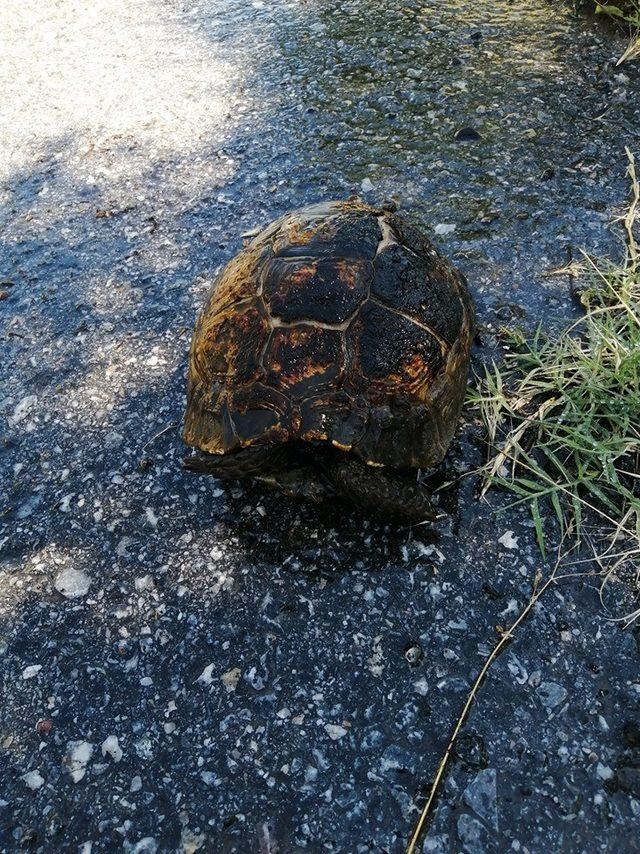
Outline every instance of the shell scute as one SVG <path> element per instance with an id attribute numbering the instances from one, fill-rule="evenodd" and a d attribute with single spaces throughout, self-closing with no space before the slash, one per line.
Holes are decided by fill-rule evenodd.
<path id="1" fill-rule="evenodd" d="M 230 378 L 235 383 L 243 384 L 260 377 L 262 370 L 260 362 L 260 355 L 270 334 L 270 327 L 267 319 L 257 304 L 253 302 L 236 308 L 232 306 L 215 313 L 205 314 L 202 318 L 195 336 L 192 352 L 192 364 L 196 372 L 203 380 L 208 381 Z"/>
<path id="2" fill-rule="evenodd" d="M 354 385 L 366 388 L 367 398 L 376 404 L 405 397 L 418 401 L 423 397 L 432 379 L 443 367 L 443 357 L 440 343 L 432 334 L 405 317 L 369 301 L 364 306 L 349 331 L 348 339 L 354 362 L 350 376 Z"/>
<path id="3" fill-rule="evenodd" d="M 368 261 L 337 259 L 293 259 L 275 258 L 264 265 L 262 276 L 262 294 L 272 316 L 288 323 L 307 320 L 328 324 L 340 324 L 353 314 L 367 296 L 373 275 L 372 265 Z"/>
<path id="4" fill-rule="evenodd" d="M 369 208 L 339 209 L 334 213 L 305 221 L 304 217 L 295 217 L 288 221 L 284 221 L 280 234 L 275 240 L 273 246 L 274 253 L 280 257 L 295 257 L 304 256 L 318 258 L 327 256 L 342 258 L 371 260 L 375 255 L 380 239 L 380 229 L 376 216 Z"/>
<path id="5" fill-rule="evenodd" d="M 267 384 L 284 390 L 297 397 L 318 393 L 320 389 L 335 385 L 342 373 L 344 366 L 342 339 L 340 332 L 307 325 L 300 325 L 289 328 L 275 328 L 264 358 L 264 366 Z"/>
<path id="6" fill-rule="evenodd" d="M 377 255 L 375 262 L 375 272 L 371 288 L 372 297 L 379 299 L 386 305 L 409 314 L 417 320 L 430 328 L 451 347 L 460 331 L 463 313 L 462 303 L 458 297 L 458 285 L 450 268 L 437 264 L 428 264 L 422 257 L 418 257 L 406 247 L 398 243 L 392 243 Z"/>
<path id="7" fill-rule="evenodd" d="M 242 447 L 255 442 L 269 443 L 286 441 L 289 436 L 288 423 L 291 409 L 290 402 L 285 394 L 262 383 L 258 382 L 233 389 L 230 394 L 234 434 L 237 444 Z"/>

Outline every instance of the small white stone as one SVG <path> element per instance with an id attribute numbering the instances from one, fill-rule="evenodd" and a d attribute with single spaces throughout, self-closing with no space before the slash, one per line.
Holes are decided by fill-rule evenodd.
<path id="1" fill-rule="evenodd" d="M 518 538 L 514 536 L 514 532 L 508 529 L 497 541 L 507 549 L 513 550 L 518 548 Z"/>
<path id="2" fill-rule="evenodd" d="M 78 740 L 68 742 L 66 760 L 67 768 L 74 782 L 76 783 L 82 780 L 86 773 L 86 767 L 93 753 L 93 745 L 86 741 Z"/>
<path id="3" fill-rule="evenodd" d="M 119 745 L 117 736 L 111 735 L 106 738 L 101 747 L 102 755 L 105 756 L 109 755 L 116 762 L 120 762 L 124 753 Z"/>
<path id="4" fill-rule="evenodd" d="M 332 740 L 337 740 L 341 738 L 347 734 L 347 729 L 339 725 L 331 724 L 327 724 L 323 727 L 327 733 Z"/>
<path id="5" fill-rule="evenodd" d="M 142 781 L 140 775 L 135 775 L 131 781 L 130 788 L 130 792 L 134 793 L 139 791 L 142 787 Z"/>
<path id="6" fill-rule="evenodd" d="M 68 513 L 70 508 L 70 503 L 75 493 L 71 493 L 66 495 L 60 500 L 59 507 L 60 512 L 64 513 Z"/>
<path id="7" fill-rule="evenodd" d="M 613 771 L 610 767 L 606 766 L 599 762 L 596 770 L 598 778 L 606 781 L 612 779 L 614 775 Z"/>
<path id="8" fill-rule="evenodd" d="M 137 592 L 141 592 L 154 589 L 155 583 L 152 575 L 148 574 L 146 575 L 135 579 L 135 588 Z"/>
<path id="9" fill-rule="evenodd" d="M 91 583 L 91 579 L 84 571 L 68 567 L 59 572 L 55 580 L 54 585 L 55 589 L 65 597 L 71 599 L 80 598 L 84 596 L 88 593 Z"/>
<path id="10" fill-rule="evenodd" d="M 37 790 L 46 782 L 37 769 L 24 774 L 21 778 L 26 785 L 32 790 Z"/>
<path id="11" fill-rule="evenodd" d="M 443 236 L 452 233 L 456 230 L 456 224 L 450 223 L 440 223 L 435 226 L 434 229 L 435 234 Z"/>
<path id="12" fill-rule="evenodd" d="M 374 189 L 374 185 L 368 177 L 365 177 L 361 183 L 361 188 L 362 192 L 366 193 L 370 192 Z"/>
<path id="13" fill-rule="evenodd" d="M 213 680 L 213 670 L 216 664 L 212 663 L 205 667 L 200 675 L 195 681 L 203 685 L 207 686 L 211 684 Z"/>
<path id="14" fill-rule="evenodd" d="M 25 417 L 29 410 L 37 401 L 37 397 L 34 395 L 30 395 L 23 398 L 17 405 L 14 410 L 12 418 L 10 420 L 12 424 L 17 424 Z"/>
<path id="15" fill-rule="evenodd" d="M 158 516 L 154 513 L 153 509 L 148 507 L 145 511 L 146 518 L 149 523 L 153 528 L 157 528 L 158 522 Z"/>
<path id="16" fill-rule="evenodd" d="M 241 669 L 236 667 L 222 674 L 221 679 L 226 689 L 226 691 L 230 693 L 235 691 L 241 675 Z"/>
<path id="17" fill-rule="evenodd" d="M 35 676 L 42 669 L 42 665 L 31 665 L 26 667 L 25 667 L 22 673 L 22 679 L 29 679 Z"/>
<path id="18" fill-rule="evenodd" d="M 156 840 L 152 837 L 145 837 L 137 842 L 135 846 L 131 850 L 131 854 L 156 854 L 158 848 Z"/>
<path id="19" fill-rule="evenodd" d="M 424 675 L 423 677 L 413 683 L 414 691 L 422 696 L 426 696 L 429 691 L 429 683 Z"/>

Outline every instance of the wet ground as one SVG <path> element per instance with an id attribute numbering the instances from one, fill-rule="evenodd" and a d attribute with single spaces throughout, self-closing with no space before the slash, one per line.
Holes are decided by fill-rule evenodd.
<path id="1" fill-rule="evenodd" d="M 493 332 L 500 324 L 554 325 L 574 312 L 567 277 L 548 275 L 581 249 L 619 254 L 610 224 L 626 198 L 624 144 L 640 149 L 639 69 L 614 66 L 625 41 L 556 5 L 529 2 L 363 3 L 131 0 L 127 3 L 8 0 L 0 26 L 7 43 L 0 72 L 1 371 L 0 516 L 0 845 L 2 851 L 402 852 L 468 689 L 499 634 L 526 603 L 540 559 L 526 512 L 505 510 L 501 495 L 480 503 L 471 472 L 484 453 L 468 419 L 450 455 L 449 473 L 462 478 L 441 497 L 449 518 L 432 529 L 386 530 L 345 509 L 316 510 L 267 492 L 190 477 L 180 469 L 186 355 L 194 316 L 215 273 L 241 245 L 241 234 L 298 205 L 359 193 L 368 200 L 394 198 L 414 214 L 469 278 L 483 329 L 476 365 L 492 353 Z M 640 806 L 640 636 L 608 620 L 591 578 L 552 589 L 494 667 L 468 720 L 424 843 L 424 851 L 636 851 Z"/>

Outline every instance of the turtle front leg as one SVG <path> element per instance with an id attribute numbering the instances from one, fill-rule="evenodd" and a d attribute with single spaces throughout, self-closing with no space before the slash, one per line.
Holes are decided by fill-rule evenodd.
<path id="1" fill-rule="evenodd" d="M 437 516 L 428 492 L 409 475 L 405 476 L 382 468 L 370 466 L 354 458 L 343 458 L 331 463 L 329 467 L 329 475 L 338 493 L 366 511 L 388 519 L 410 522 L 434 521 Z"/>
<path id="2" fill-rule="evenodd" d="M 246 447 L 230 453 L 220 455 L 201 452 L 183 459 L 184 468 L 193 472 L 209 474 L 221 479 L 239 479 L 273 473 L 286 467 L 289 459 L 289 452 L 285 445 L 260 445 Z"/>
<path id="3" fill-rule="evenodd" d="M 335 495 L 335 491 L 331 483 L 312 468 L 305 468 L 278 471 L 268 474 L 256 476 L 255 480 L 276 488 L 283 492 L 290 497 L 299 498 L 318 504 Z"/>
<path id="4" fill-rule="evenodd" d="M 227 454 L 219 455 L 202 453 L 184 458 L 183 462 L 186 469 L 193 472 L 209 474 L 221 479 L 232 480 L 249 478 L 278 489 L 291 497 L 300 497 L 318 504 L 333 495 L 334 491 L 330 481 L 311 466 L 306 466 L 296 449 L 283 445 L 251 446 Z"/>

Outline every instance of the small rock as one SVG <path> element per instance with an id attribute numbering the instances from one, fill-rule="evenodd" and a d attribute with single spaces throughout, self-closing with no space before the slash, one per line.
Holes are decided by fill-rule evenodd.
<path id="1" fill-rule="evenodd" d="M 362 192 L 366 193 L 371 192 L 374 188 L 373 184 L 367 176 L 361 183 L 361 188 Z"/>
<path id="2" fill-rule="evenodd" d="M 135 775 L 132 779 L 130 785 L 130 792 L 133 793 L 140 791 L 142 787 L 142 780 L 139 775 Z"/>
<path id="3" fill-rule="evenodd" d="M 122 758 L 123 752 L 119 744 L 117 736 L 111 735 L 106 738 L 101 747 L 102 755 L 104 756 L 109 755 L 117 764 Z"/>
<path id="4" fill-rule="evenodd" d="M 104 440 L 104 445 L 106 449 L 112 450 L 119 447 L 123 443 L 124 439 L 123 435 L 115 431 L 111 431 L 105 435 Z"/>
<path id="5" fill-rule="evenodd" d="M 53 722 L 49 719 L 40 719 L 36 725 L 36 731 L 41 735 L 48 735 L 51 731 L 53 727 Z"/>
<path id="6" fill-rule="evenodd" d="M 38 770 L 33 770 L 23 774 L 21 778 L 28 788 L 34 791 L 38 789 L 44 784 L 45 780 L 41 775 Z"/>
<path id="7" fill-rule="evenodd" d="M 399 772 L 416 773 L 416 756 L 408 750 L 398 745 L 389 745 L 385 750 L 381 757 L 380 768 L 383 773 L 394 772 Z"/>
<path id="8" fill-rule="evenodd" d="M 415 644 L 416 645 L 412 645 L 406 649 L 404 654 L 407 661 L 412 667 L 419 663 L 423 656 L 423 650 L 419 645 Z"/>
<path id="9" fill-rule="evenodd" d="M 81 598 L 88 593 L 91 583 L 91 579 L 84 571 L 68 567 L 59 572 L 54 582 L 54 588 L 66 598 L 71 599 Z"/>
<path id="10" fill-rule="evenodd" d="M 223 674 L 220 678 L 228 693 L 230 693 L 236 690 L 241 674 L 241 669 L 237 667 L 231 669 Z"/>
<path id="11" fill-rule="evenodd" d="M 263 678 L 257 672 L 256 667 L 251 667 L 248 672 L 244 676 L 245 680 L 257 691 L 261 691 L 265 687 L 265 682 Z"/>
<path id="12" fill-rule="evenodd" d="M 131 537 L 125 536 L 120 539 L 120 540 L 116 548 L 116 552 L 117 556 L 127 558 L 129 557 L 128 548 L 132 545 L 133 541 Z"/>
<path id="13" fill-rule="evenodd" d="M 148 574 L 146 575 L 135 579 L 135 588 L 137 592 L 142 592 L 152 590 L 155 588 L 155 583 L 152 574 Z"/>
<path id="14" fill-rule="evenodd" d="M 17 509 L 16 513 L 16 517 L 21 520 L 25 519 L 31 516 L 41 503 L 42 501 L 42 495 L 37 494 L 32 496 Z"/>
<path id="15" fill-rule="evenodd" d="M 489 846 L 489 833 L 481 823 L 470 815 L 465 813 L 459 816 L 457 823 L 457 829 L 458 835 L 462 844 L 462 850 L 468 854 L 484 854 L 491 849 Z"/>
<path id="16" fill-rule="evenodd" d="M 542 702 L 547 708 L 552 709 L 562 703 L 566 698 L 568 693 L 566 689 L 560 685 L 554 682 L 542 682 L 538 688 L 538 693 Z"/>
<path id="17" fill-rule="evenodd" d="M 598 762 L 596 770 L 597 775 L 599 779 L 604 780 L 609 780 L 613 778 L 614 774 L 613 770 L 609 767 L 602 764 L 603 763 Z"/>
<path id="18" fill-rule="evenodd" d="M 456 225 L 452 223 L 440 223 L 435 226 L 434 229 L 435 234 L 440 235 L 446 235 L 454 232 L 456 228 Z"/>
<path id="19" fill-rule="evenodd" d="M 182 854 L 195 854 L 195 852 L 201 849 L 205 841 L 205 834 L 195 834 L 189 827 L 184 827 L 181 836 L 181 849 Z"/>
<path id="20" fill-rule="evenodd" d="M 417 680 L 413 684 L 414 691 L 422 696 L 426 696 L 429 692 L 429 684 L 426 678 L 424 676 Z"/>
<path id="21" fill-rule="evenodd" d="M 478 773 L 473 781 L 468 785 L 463 794 L 464 802 L 481 818 L 493 827 L 497 832 L 498 827 L 497 810 L 496 770 L 492 768 L 486 768 Z"/>
<path id="22" fill-rule="evenodd" d="M 157 528 L 158 522 L 158 518 L 152 508 L 148 507 L 145 510 L 145 517 L 147 521 L 153 528 Z"/>
<path id="23" fill-rule="evenodd" d="M 12 424 L 16 424 L 25 418 L 28 412 L 37 401 L 37 397 L 34 395 L 28 395 L 21 400 L 15 407 L 12 417 L 9 419 Z"/>
<path id="24" fill-rule="evenodd" d="M 25 667 L 22 673 L 22 678 L 26 680 L 32 678 L 37 675 L 38 672 L 42 669 L 42 665 L 32 665 Z"/>
<path id="25" fill-rule="evenodd" d="M 131 854 L 156 854 L 158 847 L 156 840 L 152 837 L 145 837 L 137 842 L 131 850 Z"/>
<path id="26" fill-rule="evenodd" d="M 331 724 L 327 724 L 323 727 L 327 733 L 332 740 L 337 740 L 341 738 L 347 734 L 347 729 L 339 725 Z"/>
<path id="27" fill-rule="evenodd" d="M 212 663 L 205 667 L 200 675 L 195 681 L 200 684 L 207 686 L 211 684 L 213 680 L 213 670 L 216 664 Z"/>
<path id="28" fill-rule="evenodd" d="M 498 540 L 501 545 L 507 549 L 513 550 L 518 548 L 518 539 L 511 530 L 507 530 Z"/>
<path id="29" fill-rule="evenodd" d="M 58 506 L 61 513 L 68 513 L 70 509 L 70 505 L 71 501 L 75 494 L 71 493 L 64 496 L 60 501 Z"/>
<path id="30" fill-rule="evenodd" d="M 86 741 L 78 740 L 68 742 L 67 747 L 67 754 L 65 758 L 67 769 L 75 783 L 81 781 L 84 777 L 86 773 L 86 767 L 93 753 L 93 745 Z"/>

